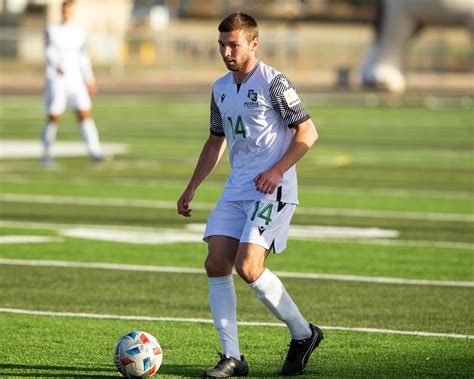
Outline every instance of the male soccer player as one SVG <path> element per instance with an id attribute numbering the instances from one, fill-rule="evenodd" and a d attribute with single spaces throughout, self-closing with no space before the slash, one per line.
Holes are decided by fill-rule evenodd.
<path id="1" fill-rule="evenodd" d="M 288 77 L 256 59 L 256 51 L 259 45 L 257 24 L 254 18 L 244 13 L 235 13 L 223 19 L 218 28 L 220 53 L 229 72 L 215 82 L 212 89 L 210 123 L 210 134 L 204 146 L 190 181 L 177 203 L 177 212 L 186 217 L 191 216 L 190 203 L 199 185 L 217 164 L 227 144 L 231 169 L 225 188 L 216 207 L 209 215 L 204 237 L 208 244 L 208 255 L 205 262 L 209 285 L 209 300 L 215 326 L 220 336 L 223 352 L 217 365 L 204 373 L 203 377 L 213 378 L 248 375 L 248 366 L 239 348 L 236 313 L 236 300 L 232 272 L 234 265 L 238 274 L 255 291 L 259 298 L 277 318 L 286 323 L 292 338 L 286 359 L 280 372 L 281 376 L 301 374 L 311 354 L 323 338 L 323 332 L 304 318 L 276 275 L 263 265 L 271 249 L 278 254 L 285 249 L 290 221 L 298 201 L 295 165 L 318 139 L 316 129 Z"/>
<path id="2" fill-rule="evenodd" d="M 43 164 L 48 167 L 53 163 L 51 153 L 51 147 L 55 139 L 60 118 L 68 105 L 75 110 L 79 121 L 81 134 L 87 146 L 91 161 L 96 162 L 102 161 L 103 157 L 97 129 L 91 114 L 91 101 L 90 96 L 96 92 L 96 86 L 90 60 L 85 48 L 86 37 L 85 32 L 81 27 L 71 22 L 73 7 L 73 0 L 67 0 L 62 2 L 62 22 L 49 25 L 45 30 L 46 63 L 45 108 L 49 118 L 43 128 L 41 137 L 43 145 Z"/>

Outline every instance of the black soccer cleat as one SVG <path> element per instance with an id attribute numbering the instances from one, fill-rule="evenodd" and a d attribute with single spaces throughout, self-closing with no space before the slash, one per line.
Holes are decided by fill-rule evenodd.
<path id="1" fill-rule="evenodd" d="M 289 348 L 287 356 L 282 368 L 279 374 L 283 376 L 288 376 L 301 375 L 308 360 L 312 353 L 324 338 L 322 330 L 316 326 L 309 324 L 313 334 L 310 338 L 303 340 L 296 340 L 292 339 Z"/>
<path id="2" fill-rule="evenodd" d="M 221 358 L 215 367 L 206 371 L 202 376 L 204 378 L 224 378 L 236 376 L 247 376 L 249 371 L 247 363 L 243 355 L 241 357 L 241 362 L 231 357 L 228 357 L 223 354 L 219 354 Z"/>

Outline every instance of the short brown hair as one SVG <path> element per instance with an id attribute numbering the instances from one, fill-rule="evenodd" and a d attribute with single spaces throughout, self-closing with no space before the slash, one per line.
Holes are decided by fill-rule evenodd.
<path id="1" fill-rule="evenodd" d="M 243 30 L 249 42 L 258 36 L 258 26 L 256 20 L 251 16 L 247 14 L 240 12 L 231 14 L 222 20 L 218 27 L 218 32 L 230 32 L 238 30 Z"/>

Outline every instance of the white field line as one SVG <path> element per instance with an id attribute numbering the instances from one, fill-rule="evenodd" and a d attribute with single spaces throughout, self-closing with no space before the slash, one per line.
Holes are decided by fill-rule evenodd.
<path id="1" fill-rule="evenodd" d="M 410 220 L 433 221 L 443 221 L 466 222 L 474 222 L 474 215 L 464 214 L 441 213 L 425 212 L 380 211 L 372 210 L 346 209 L 313 208 L 302 208 L 300 212 L 296 211 L 296 213 L 300 213 L 306 215 L 342 216 L 347 217 L 394 219 Z"/>
<path id="2" fill-rule="evenodd" d="M 199 323 L 212 324 L 213 320 L 209 319 L 195 318 L 156 317 L 150 316 L 117 315 L 105 314 L 81 313 L 63 312 L 41 311 L 20 309 L 8 308 L 0 308 L 0 313 L 16 314 L 40 316 L 59 317 L 69 317 L 95 319 L 130 320 L 131 321 L 145 321 Z M 470 335 L 443 333 L 415 331 L 409 331 L 385 329 L 351 327 L 331 326 L 320 326 L 324 330 L 331 330 L 370 333 L 394 334 L 401 335 L 407 335 L 429 337 L 453 338 L 462 339 L 474 339 L 474 335 Z M 241 326 L 287 327 L 282 323 L 258 322 L 244 322 L 237 322 Z"/>
<path id="3" fill-rule="evenodd" d="M 366 244 L 388 246 L 400 246 L 423 247 L 427 247 L 445 249 L 462 249 L 471 250 L 474 248 L 474 244 L 470 243 L 457 242 L 439 241 L 408 240 L 402 240 L 376 239 L 362 239 L 345 240 L 339 239 L 319 239 L 318 242 L 342 242 L 362 244 Z"/>
<path id="4" fill-rule="evenodd" d="M 186 242 L 200 242 L 204 233 L 205 224 L 188 224 L 186 229 L 156 229 L 153 231 L 146 231 L 128 230 L 124 233 L 123 229 L 92 227 L 74 227 L 59 230 L 59 234 L 63 236 L 83 239 L 142 244 L 156 244 Z M 322 238 L 338 238 L 343 239 L 366 238 L 387 238 L 398 237 L 399 233 L 394 230 L 387 230 L 376 228 L 353 228 L 341 227 L 296 225 L 291 227 L 289 234 L 289 238 L 295 239 L 312 240 Z"/>
<path id="5" fill-rule="evenodd" d="M 474 244 L 469 243 L 442 241 L 405 240 L 374 239 L 360 238 L 348 240 L 346 239 L 333 238 L 327 239 L 323 237 L 316 240 L 321 243 L 332 243 L 337 242 L 355 244 L 366 244 L 386 246 L 402 246 L 425 247 L 443 249 L 456 249 L 471 250 L 474 248 Z M 21 228 L 43 230 L 54 230 L 58 231 L 70 228 L 103 228 L 107 229 L 120 230 L 124 232 L 136 231 L 153 232 L 158 232 L 167 229 L 150 227 L 113 225 L 115 226 L 105 225 L 77 224 L 69 224 L 47 223 L 18 221 L 0 220 L 0 227 L 9 228 Z M 193 230 L 195 224 L 188 224 L 187 228 Z M 180 229 L 174 229 L 175 232 Z M 290 239 L 293 238 L 290 234 Z M 170 232 L 172 229 L 168 229 Z M 291 234 L 291 226 L 290 231 Z"/>
<path id="6" fill-rule="evenodd" d="M 355 195 L 404 198 L 431 198 L 470 199 L 474 196 L 473 192 L 464 191 L 403 189 L 389 188 L 353 188 L 331 187 L 315 185 L 299 185 L 298 188 L 303 191 L 307 191 L 313 193 L 336 194 Z M 108 178 L 106 183 L 116 186 L 130 186 L 151 187 L 164 186 L 179 187 L 183 186 L 183 181 L 168 179 L 142 179 L 120 178 Z M 17 183 L 31 183 L 31 179 L 24 176 L 11 174 L 9 175 L 2 175 L 1 181 Z M 80 178 L 66 178 L 62 181 L 70 184 L 87 185 L 98 182 L 90 178 L 86 179 Z M 210 181 L 206 181 L 206 188 L 222 189 L 222 183 Z"/>
<path id="7" fill-rule="evenodd" d="M 369 196 L 413 198 L 417 197 L 426 198 L 437 198 L 466 199 L 472 199 L 473 193 L 468 191 L 430 190 L 406 189 L 384 188 L 385 187 L 377 188 L 353 188 L 331 187 L 321 186 L 299 185 L 297 189 L 305 191 L 310 191 L 314 193 L 319 193 L 334 194 L 340 193 L 348 195 L 358 195 Z"/>
<path id="8" fill-rule="evenodd" d="M 63 229 L 58 232 L 61 236 L 93 240 L 138 244 L 159 244 L 201 242 L 202 240 L 203 233 L 190 232 L 182 229 L 164 229 L 152 231 L 137 231 L 129 230 L 125 232 L 121 229 L 105 229 L 97 227 L 81 228 L 73 228 Z"/>
<path id="9" fill-rule="evenodd" d="M 171 201 L 124 199 L 96 198 L 64 196 L 38 195 L 22 194 L 0 194 L 0 201 L 9 202 L 19 202 L 67 205 L 107 206 L 118 207 L 146 208 L 167 209 L 176 209 L 176 203 Z M 203 210 L 210 210 L 216 205 L 209 203 L 198 203 L 193 205 L 192 209 Z"/>
<path id="10" fill-rule="evenodd" d="M 0 244 L 13 244 L 36 243 L 45 243 L 58 242 L 62 242 L 65 240 L 61 237 L 47 236 L 40 236 L 18 235 L 6 235 L 4 236 L 0 236 Z"/>
<path id="11" fill-rule="evenodd" d="M 9 194 L 5 193 L 0 195 L 0 201 L 9 202 L 21 202 L 51 204 L 74 205 L 103 206 L 131 207 L 146 208 L 169 209 L 176 209 L 176 203 L 172 201 L 165 201 L 126 199 L 94 198 L 84 197 L 61 196 L 20 194 Z M 346 216 L 352 217 L 404 219 L 409 220 L 447 221 L 470 222 L 474 222 L 474 215 L 466 214 L 437 213 L 429 212 L 411 212 L 363 210 L 325 208 L 297 208 L 295 213 L 305 215 Z M 193 203 L 192 208 L 198 210 L 211 210 L 215 204 L 205 203 Z"/>
<path id="12" fill-rule="evenodd" d="M 205 270 L 198 268 L 190 268 L 166 266 L 155 266 L 135 265 L 108 263 L 82 262 L 42 260 L 34 260 L 14 259 L 0 258 L 0 265 L 29 266 L 55 267 L 70 268 L 98 269 L 128 271 L 147 272 L 177 273 L 182 274 L 205 274 Z M 444 281 L 438 280 L 408 279 L 384 277 L 374 277 L 351 275 L 342 275 L 328 274 L 275 271 L 275 274 L 280 277 L 295 279 L 329 280 L 338 281 L 359 282 L 389 284 L 429 286 L 456 287 L 474 287 L 474 282 L 470 281 Z"/>
<path id="13" fill-rule="evenodd" d="M 39 139 L 34 141 L 22 140 L 6 140 L 0 141 L 0 159 L 34 158 L 40 158 L 44 152 Z M 88 152 L 84 143 L 73 141 L 59 141 L 52 146 L 52 157 L 66 157 L 87 156 Z M 128 146 L 125 144 L 113 143 L 105 143 L 101 145 L 106 155 L 113 154 L 125 154 L 128 150 Z"/>

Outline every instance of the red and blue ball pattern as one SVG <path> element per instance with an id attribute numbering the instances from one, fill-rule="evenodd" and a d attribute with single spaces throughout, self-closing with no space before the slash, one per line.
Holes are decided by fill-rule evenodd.
<path id="1" fill-rule="evenodd" d="M 134 379 L 148 378 L 156 373 L 160 366 L 163 358 L 161 346 L 155 337 L 146 332 L 140 331 L 133 331 L 122 336 L 119 340 L 115 348 L 114 355 L 114 362 L 117 369 L 124 377 Z"/>

